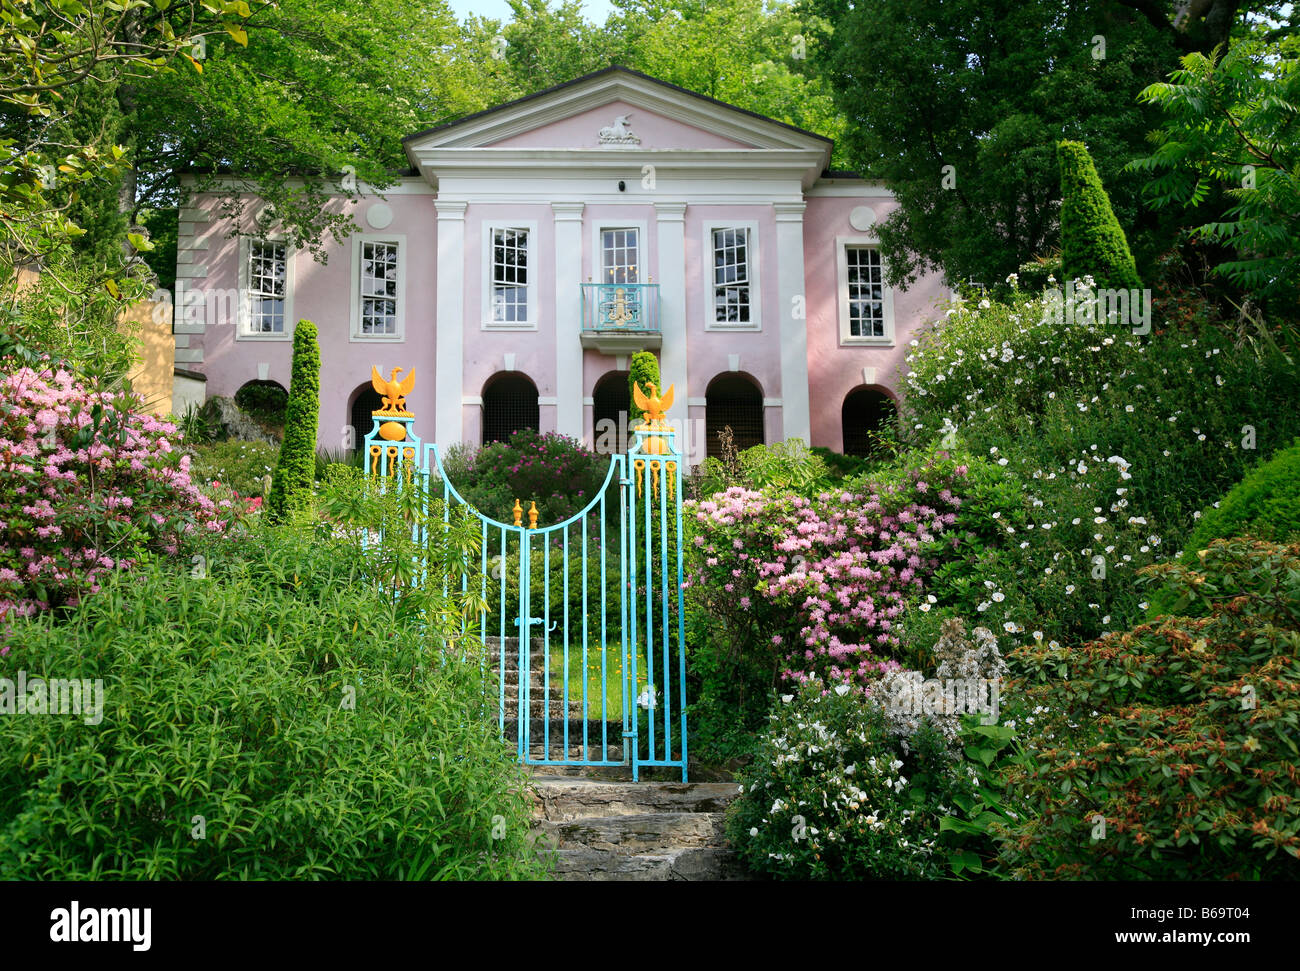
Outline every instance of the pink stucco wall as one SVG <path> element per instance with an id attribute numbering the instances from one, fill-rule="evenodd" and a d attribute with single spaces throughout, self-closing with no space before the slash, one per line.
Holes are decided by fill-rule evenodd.
<path id="1" fill-rule="evenodd" d="M 811 403 L 811 444 L 842 451 L 841 407 L 849 392 L 864 385 L 863 367 L 876 368 L 874 388 L 897 398 L 902 385 L 900 372 L 912 338 L 924 323 L 940 312 L 938 304 L 948 296 L 939 275 L 925 276 L 907 291 L 893 290 L 895 338 L 891 346 L 840 345 L 836 237 L 864 237 L 872 233 L 855 230 L 848 221 L 853 208 L 869 206 L 875 213 L 878 224 L 898 205 L 888 198 L 809 197 L 804 217 L 810 399 Z"/>
<path id="2" fill-rule="evenodd" d="M 390 195 L 386 203 L 393 211 L 392 223 L 381 233 L 406 235 L 409 261 L 406 272 L 405 341 L 351 341 L 351 319 L 352 241 L 325 243 L 325 264 L 318 263 L 307 250 L 295 250 L 291 258 L 294 277 L 293 319 L 311 319 L 318 327 L 321 355 L 321 408 L 317 441 L 322 448 L 342 449 L 354 391 L 369 385 L 371 364 L 378 365 L 386 377 L 394 366 L 417 368 L 417 383 L 407 405 L 418 414 L 432 415 L 435 371 L 434 347 L 436 226 L 431 195 Z M 203 363 L 179 365 L 203 371 L 207 377 L 207 396 L 232 396 L 243 384 L 258 378 L 259 363 L 268 364 L 268 379 L 289 387 L 292 352 L 291 332 L 283 339 L 236 339 L 236 318 L 217 301 L 203 334 L 190 335 L 190 347 L 203 348 Z M 193 206 L 211 215 L 209 221 L 196 223 L 196 236 L 207 241 L 207 249 L 195 254 L 209 269 L 206 278 L 183 281 L 187 288 L 199 288 L 205 293 L 239 287 L 238 240 L 226 237 L 231 225 L 219 217 L 213 197 L 201 197 Z M 351 205 L 338 198 L 331 205 L 333 212 L 351 208 L 363 232 L 376 232 L 364 221 L 367 208 L 380 200 L 370 198 Z M 242 228 L 252 231 L 252 216 L 249 212 Z"/>

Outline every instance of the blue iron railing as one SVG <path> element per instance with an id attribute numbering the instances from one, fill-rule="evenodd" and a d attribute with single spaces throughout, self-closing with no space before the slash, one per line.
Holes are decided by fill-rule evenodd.
<path id="1" fill-rule="evenodd" d="M 658 284 L 606 283 L 580 283 L 582 294 L 582 325 L 584 332 L 599 333 L 660 333 Z"/>

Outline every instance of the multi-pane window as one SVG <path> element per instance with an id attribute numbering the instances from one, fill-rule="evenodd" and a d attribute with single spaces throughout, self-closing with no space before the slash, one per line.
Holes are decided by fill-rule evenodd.
<path id="1" fill-rule="evenodd" d="M 529 230 L 518 228 L 493 229 L 492 242 L 492 320 L 496 323 L 527 323 L 529 319 L 529 277 L 528 256 Z"/>
<path id="2" fill-rule="evenodd" d="M 608 284 L 635 284 L 639 282 L 639 261 L 638 230 L 634 228 L 602 229 L 602 263 L 603 273 L 602 282 Z"/>
<path id="3" fill-rule="evenodd" d="M 248 292 L 249 307 L 248 330 L 250 334 L 283 334 L 285 330 L 287 266 L 287 247 L 284 242 L 252 240 L 249 245 Z"/>
<path id="4" fill-rule="evenodd" d="M 882 265 L 879 253 L 875 248 L 850 246 L 845 249 L 848 295 L 848 324 L 850 337 L 886 337 Z"/>
<path id="5" fill-rule="evenodd" d="M 713 230 L 713 279 L 715 323 L 742 325 L 751 323 L 751 284 L 749 231 L 745 228 L 725 228 Z"/>
<path id="6" fill-rule="evenodd" d="M 396 335 L 398 331 L 398 269 L 399 249 L 397 243 L 363 240 L 361 244 L 360 277 L 360 331 L 362 335 Z"/>

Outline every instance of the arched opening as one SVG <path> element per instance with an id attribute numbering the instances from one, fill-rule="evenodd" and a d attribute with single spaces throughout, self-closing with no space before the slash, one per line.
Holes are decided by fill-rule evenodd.
<path id="1" fill-rule="evenodd" d="M 765 443 L 765 436 L 762 392 L 756 383 L 746 375 L 734 372 L 719 375 L 709 384 L 706 394 L 706 420 L 707 456 L 716 457 L 721 453 L 720 432 L 729 427 L 734 438 L 735 448 L 739 451 Z"/>
<path id="2" fill-rule="evenodd" d="M 269 380 L 253 380 L 245 383 L 237 390 L 234 396 L 235 404 L 243 411 L 262 423 L 280 427 L 284 426 L 288 395 L 287 390 L 277 382 Z"/>
<path id="3" fill-rule="evenodd" d="M 896 413 L 894 402 L 888 395 L 877 389 L 863 386 L 854 389 L 845 397 L 842 407 L 843 454 L 851 456 L 867 456 L 879 447 L 878 433 Z"/>
<path id="4" fill-rule="evenodd" d="M 608 430 L 612 427 L 615 433 L 613 449 L 618 452 L 625 451 L 626 445 L 624 438 L 617 438 L 618 434 L 626 436 L 629 423 L 630 402 L 629 371 L 613 371 L 605 374 L 597 382 L 593 390 L 593 433 L 598 444 L 609 438 Z"/>
<path id="5" fill-rule="evenodd" d="M 350 422 L 354 431 L 352 448 L 361 448 L 364 442 L 365 436 L 369 434 L 373 426 L 373 411 L 379 410 L 383 407 L 382 398 L 369 382 L 360 386 L 354 391 L 350 408 Z"/>
<path id="6" fill-rule="evenodd" d="M 537 387 L 526 376 L 513 372 L 504 372 L 493 376 L 484 387 L 483 396 L 482 444 L 499 441 L 506 441 L 517 431 L 528 428 L 538 432 L 540 423 Z"/>

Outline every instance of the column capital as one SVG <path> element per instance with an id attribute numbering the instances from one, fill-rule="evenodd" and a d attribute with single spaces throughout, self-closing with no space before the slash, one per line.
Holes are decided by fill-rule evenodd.
<path id="1" fill-rule="evenodd" d="M 463 221 L 468 204 L 466 201 L 435 200 L 434 204 L 438 221 L 451 220 Z"/>
<path id="2" fill-rule="evenodd" d="M 776 222 L 802 223 L 807 204 L 802 201 L 797 202 L 773 202 Z"/>
<path id="3" fill-rule="evenodd" d="M 581 221 L 585 206 L 585 202 L 551 202 L 555 222 L 566 221 Z"/>
<path id="4" fill-rule="evenodd" d="M 682 202 L 654 202 L 658 222 L 665 222 L 684 221 L 684 214 L 688 204 Z"/>

